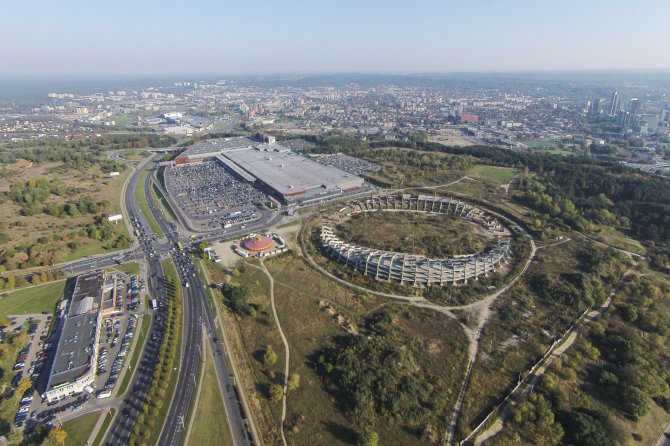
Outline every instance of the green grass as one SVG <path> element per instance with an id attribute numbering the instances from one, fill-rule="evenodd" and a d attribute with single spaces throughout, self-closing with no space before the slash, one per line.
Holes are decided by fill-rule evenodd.
<path id="1" fill-rule="evenodd" d="M 63 294 L 66 281 L 65 279 L 38 286 L 26 288 L 12 292 L 7 296 L 0 298 L 0 315 L 32 314 L 46 312 L 51 313 Z"/>
<path id="2" fill-rule="evenodd" d="M 289 227 L 302 224 L 304 221 L 304 219 L 300 219 L 296 220 L 279 225 L 275 228 L 279 229 L 282 228 Z"/>
<path id="3" fill-rule="evenodd" d="M 506 167 L 482 165 L 477 165 L 465 171 L 466 175 L 476 178 L 490 181 L 496 183 L 503 184 L 508 183 L 517 175 L 518 171 L 517 169 Z"/>
<path id="4" fill-rule="evenodd" d="M 99 446 L 102 442 L 106 433 L 106 432 L 110 425 L 116 411 L 112 408 L 107 414 L 100 429 L 97 434 L 92 446 Z"/>
<path id="5" fill-rule="evenodd" d="M 541 152 L 554 155 L 566 156 L 570 156 L 574 154 L 575 153 L 566 150 L 556 149 L 551 149 L 549 150 L 545 150 Z"/>
<path id="6" fill-rule="evenodd" d="M 137 364 L 145 341 L 149 330 L 148 330 L 150 322 L 149 318 L 142 316 L 135 332 L 139 337 L 130 360 L 129 366 L 133 369 L 126 372 L 121 383 L 116 393 L 117 396 L 123 395 L 125 392 L 130 382 L 132 375 L 132 370 L 135 370 Z"/>
<path id="7" fill-rule="evenodd" d="M 129 262 L 118 265 L 116 265 L 112 267 L 106 268 L 106 270 L 115 270 L 124 272 L 130 275 L 138 275 L 139 273 L 139 264 L 136 262 Z"/>
<path id="8" fill-rule="evenodd" d="M 156 201 L 160 203 L 162 207 L 167 213 L 170 218 L 175 221 L 178 221 L 175 213 L 170 205 L 162 193 L 155 184 L 152 184 L 152 188 L 155 195 Z"/>
<path id="9" fill-rule="evenodd" d="M 147 199 L 144 193 L 144 185 L 147 179 L 147 175 L 149 174 L 149 169 L 151 169 L 152 164 L 150 163 L 140 175 L 134 192 L 136 201 L 142 213 L 146 219 L 152 231 L 160 238 L 163 234 L 163 233 L 150 210 Z"/>
<path id="10" fill-rule="evenodd" d="M 194 420 L 188 444 L 190 446 L 206 445 L 217 446 L 226 446 L 233 445 L 232 439 L 228 423 L 225 415 L 225 409 L 219 387 L 213 363 L 212 357 L 208 356 L 204 374 L 201 384 L 200 398 L 194 414 Z"/>
<path id="11" fill-rule="evenodd" d="M 65 441 L 65 446 L 79 446 L 87 444 L 88 439 L 96 423 L 100 416 L 100 411 L 85 414 L 70 421 L 65 422 L 62 426 L 68 435 Z"/>

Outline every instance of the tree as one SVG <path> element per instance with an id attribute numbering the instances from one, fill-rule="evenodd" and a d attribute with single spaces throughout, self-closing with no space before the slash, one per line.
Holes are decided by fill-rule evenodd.
<path id="1" fill-rule="evenodd" d="M 272 384 L 270 387 L 269 391 L 270 397 L 270 401 L 274 404 L 278 403 L 282 400 L 283 394 L 283 390 L 281 386 L 277 384 Z"/>
<path id="2" fill-rule="evenodd" d="M 19 382 L 17 388 L 17 392 L 22 395 L 28 390 L 33 387 L 32 386 L 32 382 L 30 378 L 28 377 L 23 377 Z"/>
<path id="3" fill-rule="evenodd" d="M 565 430 L 566 437 L 562 440 L 566 443 L 583 446 L 605 446 L 613 444 L 613 442 L 609 435 L 607 430 L 599 420 L 586 413 L 580 412 L 573 412 L 566 415 L 565 426 Z"/>
<path id="4" fill-rule="evenodd" d="M 269 367 L 273 365 L 277 362 L 277 355 L 272 346 L 273 345 L 268 345 L 263 356 L 263 364 L 265 367 Z"/>
<path id="5" fill-rule="evenodd" d="M 294 374 L 291 374 L 288 380 L 288 389 L 290 390 L 294 390 L 298 388 L 300 384 L 300 375 L 296 373 L 292 373 Z"/>
<path id="6" fill-rule="evenodd" d="M 63 445 L 68 435 L 67 431 L 66 431 L 60 426 L 55 426 L 50 432 L 48 437 L 58 444 Z"/>
<path id="7" fill-rule="evenodd" d="M 365 429 L 362 433 L 359 434 L 358 445 L 361 446 L 378 446 L 378 435 L 376 432 L 369 429 Z"/>

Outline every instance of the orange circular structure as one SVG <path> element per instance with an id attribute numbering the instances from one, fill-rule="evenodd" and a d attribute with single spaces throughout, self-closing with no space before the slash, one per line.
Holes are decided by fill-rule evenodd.
<path id="1" fill-rule="evenodd" d="M 257 236 L 255 237 L 250 237 L 246 239 L 243 243 L 244 248 L 250 251 L 255 252 L 259 252 L 267 250 L 271 248 L 273 243 L 271 238 L 264 236 Z"/>

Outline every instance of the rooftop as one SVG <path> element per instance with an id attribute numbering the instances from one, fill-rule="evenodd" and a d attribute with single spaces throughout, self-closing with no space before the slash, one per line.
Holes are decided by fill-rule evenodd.
<path id="1" fill-rule="evenodd" d="M 72 382 L 88 371 L 93 353 L 97 324 L 98 313 L 100 302 L 100 295 L 104 281 L 104 276 L 101 271 L 77 276 L 75 287 L 62 322 L 63 326 L 60 335 L 48 384 L 47 390 L 64 383 Z"/>
<path id="2" fill-rule="evenodd" d="M 200 157 L 205 156 L 213 156 L 227 150 L 244 149 L 250 149 L 254 145 L 259 143 L 250 138 L 245 136 L 235 137 L 211 139 L 198 142 L 187 148 L 180 156 Z"/>
<path id="3" fill-rule="evenodd" d="M 252 150 L 224 152 L 223 156 L 229 159 L 248 172 L 281 194 L 286 195 L 317 188 L 333 189 L 339 187 L 350 187 L 346 184 L 361 179 L 357 177 L 332 166 L 323 165 L 290 151 L 274 151 L 283 147 L 275 144 L 268 147 L 274 147 L 272 151 Z"/>

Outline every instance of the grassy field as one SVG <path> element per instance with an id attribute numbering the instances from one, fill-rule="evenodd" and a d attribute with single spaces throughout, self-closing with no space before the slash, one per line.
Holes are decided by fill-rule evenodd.
<path id="1" fill-rule="evenodd" d="M 115 395 L 119 396 L 124 394 L 130 382 L 132 375 L 132 373 L 136 368 L 145 341 L 148 334 L 150 322 L 150 317 L 141 316 L 135 332 L 139 337 L 129 363 L 129 369 L 125 374 L 121 382 Z"/>
<path id="2" fill-rule="evenodd" d="M 63 428 L 68 434 L 65 442 L 65 446 L 77 446 L 86 445 L 89 437 L 94 427 L 100 416 L 100 411 L 88 413 L 71 420 L 63 423 Z"/>
<path id="3" fill-rule="evenodd" d="M 106 432 L 110 425 L 116 411 L 115 409 L 110 409 L 105 418 L 98 433 L 95 438 L 93 444 L 90 446 L 99 446 L 102 442 L 105 436 Z"/>
<path id="4" fill-rule="evenodd" d="M 646 249 L 638 241 L 627 236 L 623 233 L 609 226 L 602 226 L 598 228 L 597 232 L 588 233 L 587 235 L 594 239 L 606 244 L 607 245 L 635 253 L 642 255 L 646 254 Z"/>
<path id="5" fill-rule="evenodd" d="M 372 248 L 435 257 L 469 254 L 483 251 L 495 243 L 490 233 L 478 225 L 459 218 L 440 215 L 430 215 L 408 212 L 369 212 L 356 214 L 351 218 L 340 223 L 336 227 L 337 232 L 345 241 Z"/>
<path id="6" fill-rule="evenodd" d="M 361 430 L 361 421 L 346 415 L 335 402 L 335 395 L 327 391 L 313 364 L 313 356 L 335 336 L 343 335 L 362 326 L 370 314 L 383 307 L 392 314 L 397 345 L 410 349 L 417 361 L 417 366 L 433 377 L 432 383 L 443 392 L 440 405 L 425 421 L 424 427 L 427 434 L 419 440 L 416 432 L 399 421 L 380 418 L 372 421 L 380 436 L 380 444 L 399 445 L 421 442 L 427 444 L 437 442 L 448 411 L 446 407 L 453 404 L 458 383 L 463 372 L 466 345 L 463 333 L 455 321 L 441 314 L 405 306 L 392 305 L 385 299 L 356 292 L 327 280 L 309 267 L 300 257 L 290 254 L 264 260 L 275 280 L 275 298 L 278 314 L 291 349 L 290 373 L 300 374 L 300 387 L 288 393 L 286 432 L 288 443 L 296 445 L 329 444 L 340 445 L 355 443 L 355 433 Z M 247 397 L 257 418 L 256 422 L 266 444 L 276 444 L 281 405 L 271 404 L 268 398 L 269 385 L 283 381 L 284 350 L 272 317 L 269 301 L 268 281 L 264 274 L 250 262 L 245 262 L 240 276 L 232 280 L 252 287 L 252 302 L 258 312 L 255 318 L 239 319 L 224 311 L 224 322 Z M 266 368 L 259 359 L 267 345 L 272 345 L 278 356 L 276 364 Z M 225 277 L 219 264 L 206 262 L 212 282 L 223 281 Z M 221 294 L 217 292 L 217 300 L 221 301 Z"/>
<path id="7" fill-rule="evenodd" d="M 200 398 L 193 416 L 194 421 L 192 427 L 188 444 L 190 446 L 208 445 L 215 446 L 232 446 L 233 444 L 228 423 L 224 415 L 225 410 L 215 371 L 211 351 L 206 362 L 204 375 L 201 385 Z"/>
<path id="8" fill-rule="evenodd" d="M 149 170 L 153 168 L 153 163 L 149 163 L 149 164 L 140 175 L 134 193 L 136 201 L 142 213 L 146 219 L 152 231 L 160 238 L 163 234 L 163 233 L 150 210 L 147 199 L 144 192 L 144 185 L 147 179 L 147 175 L 149 174 Z"/>
<path id="9" fill-rule="evenodd" d="M 155 184 L 152 184 L 152 189 L 154 194 L 154 198 L 156 202 L 160 203 L 162 208 L 168 217 L 174 221 L 178 221 L 177 217 L 172 208 L 161 192 Z"/>
<path id="10" fill-rule="evenodd" d="M 6 297 L 4 292 L 0 298 L 0 315 L 32 314 L 46 312 L 52 313 L 56 304 L 61 298 L 67 281 L 64 279 L 46 284 L 33 287 L 26 288 L 9 293 Z"/>
<path id="11" fill-rule="evenodd" d="M 567 308 L 559 311 L 549 303 L 541 300 L 533 293 L 528 282 L 533 275 L 542 273 L 559 275 L 569 273 L 580 268 L 576 258 L 579 245 L 574 242 L 543 249 L 531 265 L 526 276 L 499 298 L 493 308 L 493 315 L 482 331 L 479 356 L 475 362 L 463 409 L 460 429 L 468 432 L 516 385 L 519 374 L 524 372 L 540 357 L 544 354 L 552 340 L 549 334 L 561 334 L 579 315 L 584 308 Z"/>
<path id="12" fill-rule="evenodd" d="M 113 266 L 105 269 L 111 271 L 115 270 L 123 272 L 131 275 L 135 275 L 139 274 L 139 264 L 136 262 L 127 262 L 122 264 Z"/>
<path id="13" fill-rule="evenodd" d="M 66 262 L 90 255 L 109 251 L 108 243 L 94 240 L 87 237 L 76 236 L 79 246 L 72 251 L 65 245 L 72 239 L 71 234 L 77 234 L 89 224 L 94 223 L 94 214 L 82 214 L 74 216 L 58 217 L 42 213 L 31 216 L 20 215 L 20 206 L 10 200 L 6 200 L 0 207 L 0 229 L 9 235 L 10 241 L 7 246 L 35 243 L 39 239 L 45 237 L 49 239 L 47 246 L 56 249 L 60 248 L 68 251 L 64 257 Z M 117 177 L 111 178 L 95 166 L 83 171 L 68 169 L 61 163 L 46 162 L 36 164 L 29 168 L 18 171 L 6 181 L 0 183 L 0 193 L 8 191 L 11 183 L 42 177 L 61 180 L 65 188 L 73 191 L 70 196 L 50 196 L 45 203 L 61 205 L 67 201 L 76 201 L 79 196 L 89 196 L 95 202 L 106 200 L 110 204 L 100 212 L 110 215 L 120 213 L 120 197 L 123 184 L 131 171 L 127 168 Z M 118 225 L 116 233 L 128 235 L 125 225 Z"/>
<path id="14" fill-rule="evenodd" d="M 477 165 L 465 171 L 466 175 L 476 178 L 493 182 L 499 184 L 505 184 L 510 182 L 518 173 L 517 169 L 506 167 L 483 165 Z"/>
<path id="15" fill-rule="evenodd" d="M 420 442 L 424 444 L 439 443 L 440 433 L 449 409 L 455 400 L 459 381 L 464 371 L 466 348 L 465 335 L 456 322 L 443 314 L 402 305 L 394 305 L 387 299 L 364 295 L 327 280 L 306 265 L 303 259 L 297 256 L 287 255 L 265 261 L 275 280 L 275 299 L 278 315 L 291 349 L 291 362 L 290 373 L 300 374 L 300 387 L 288 395 L 287 429 L 289 442 L 296 445 L 319 444 L 347 444 L 353 440 L 353 433 L 361 430 L 361 421 L 346 415 L 333 403 L 337 393 L 326 391 L 312 364 L 314 355 L 335 336 L 347 334 L 348 327 L 355 332 L 362 329 L 367 318 L 381 308 L 392 315 L 394 345 L 410 352 L 416 361 L 415 368 L 431 376 L 431 384 L 441 392 L 440 407 L 432 407 L 422 421 L 423 433 L 417 438 L 415 431 L 400 420 L 391 420 L 379 415 L 377 419 L 367 420 L 380 434 L 380 445 L 402 445 Z"/>
<path id="16" fill-rule="evenodd" d="M 289 227 L 302 224 L 304 221 L 304 219 L 300 219 L 285 223 L 284 223 L 275 227 L 278 229 L 285 228 L 285 227 Z"/>
<path id="17" fill-rule="evenodd" d="M 20 350 L 29 342 L 29 338 L 25 329 L 15 336 L 13 333 L 7 334 L 11 341 L 0 344 L 0 370 L 4 373 L 0 373 L 0 388 L 4 389 L 8 389 L 12 387 L 12 380 L 16 372 L 11 371 Z M 1 427 L 4 435 L 8 431 L 16 431 L 13 425 L 13 419 L 17 412 L 22 395 L 17 392 L 10 398 L 4 399 L 0 399 L 0 429 Z"/>

